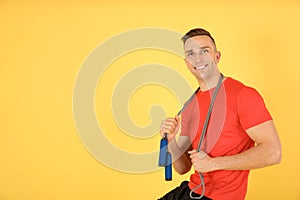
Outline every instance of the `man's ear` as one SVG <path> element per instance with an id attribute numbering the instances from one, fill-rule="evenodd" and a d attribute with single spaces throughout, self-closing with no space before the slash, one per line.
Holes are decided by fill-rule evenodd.
<path id="1" fill-rule="evenodd" d="M 221 56 L 221 52 L 219 51 L 217 51 L 215 58 L 216 56 L 216 62 L 218 63 L 220 60 Z"/>

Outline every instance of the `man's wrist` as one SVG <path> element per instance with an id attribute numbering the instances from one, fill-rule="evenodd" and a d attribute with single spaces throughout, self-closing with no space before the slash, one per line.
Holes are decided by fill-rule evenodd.
<path id="1" fill-rule="evenodd" d="M 213 171 L 219 170 L 223 170 L 224 169 L 223 162 L 223 157 L 214 157 L 216 158 L 212 158 L 212 165 Z"/>

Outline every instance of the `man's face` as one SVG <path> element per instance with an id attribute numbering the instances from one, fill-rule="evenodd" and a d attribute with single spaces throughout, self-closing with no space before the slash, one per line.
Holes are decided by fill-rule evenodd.
<path id="1" fill-rule="evenodd" d="M 217 63 L 219 62 L 220 58 L 220 52 L 217 51 L 211 39 L 207 36 L 203 35 L 204 36 L 197 36 L 190 38 L 186 41 L 184 46 L 185 54 L 185 62 L 189 69 L 196 78 L 199 79 L 205 80 L 211 78 L 213 75 L 218 74 Z"/>

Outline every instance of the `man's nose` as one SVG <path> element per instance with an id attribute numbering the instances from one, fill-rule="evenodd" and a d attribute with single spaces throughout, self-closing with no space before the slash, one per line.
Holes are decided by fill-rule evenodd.
<path id="1" fill-rule="evenodd" d="M 201 62 L 203 59 L 203 55 L 200 53 L 196 53 L 195 58 L 196 63 L 197 62 Z"/>

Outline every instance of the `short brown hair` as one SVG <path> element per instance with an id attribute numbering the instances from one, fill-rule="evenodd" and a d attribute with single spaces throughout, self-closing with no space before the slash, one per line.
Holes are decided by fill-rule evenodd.
<path id="1" fill-rule="evenodd" d="M 211 38 L 212 41 L 216 48 L 216 44 L 214 39 L 209 32 L 204 29 L 200 28 L 196 28 L 194 29 L 193 29 L 186 33 L 181 39 L 183 42 L 184 43 L 190 38 L 197 36 L 200 36 L 205 35 Z"/>

